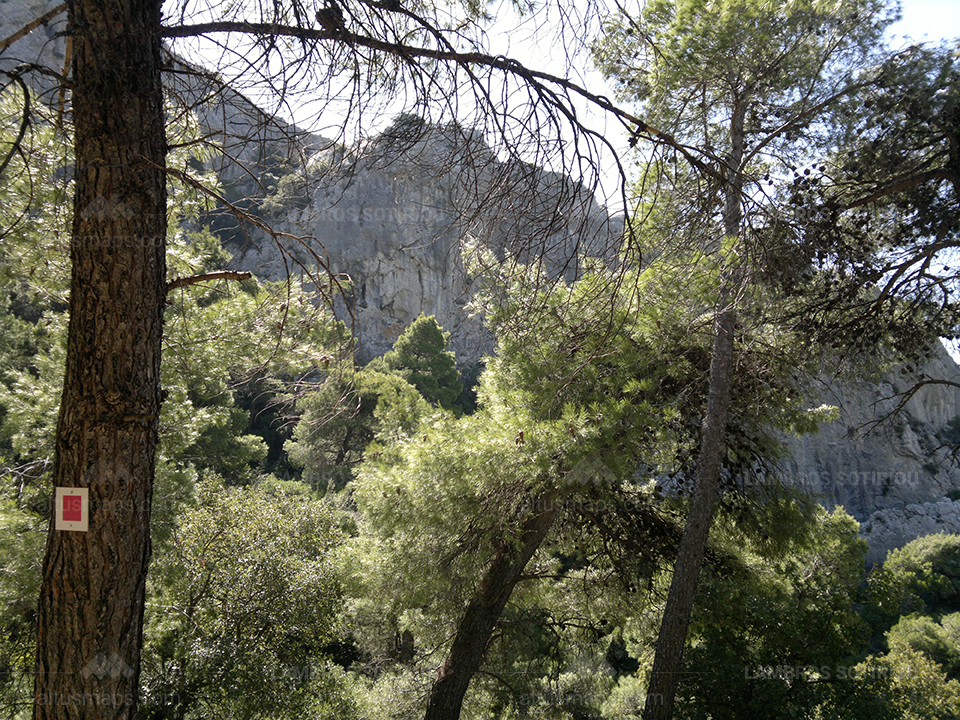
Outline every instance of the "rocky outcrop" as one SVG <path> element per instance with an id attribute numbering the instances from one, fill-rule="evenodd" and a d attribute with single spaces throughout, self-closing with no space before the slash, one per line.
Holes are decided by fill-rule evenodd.
<path id="1" fill-rule="evenodd" d="M 948 384 L 932 383 L 923 385 L 894 413 L 905 396 L 916 384 L 936 380 L 960 383 L 960 368 L 940 345 L 931 360 L 916 372 L 895 368 L 874 382 L 849 378 L 830 383 L 822 392 L 821 401 L 839 407 L 840 418 L 822 427 L 818 433 L 788 440 L 790 458 L 783 463 L 784 481 L 812 492 L 827 507 L 841 505 L 861 523 L 861 532 L 870 544 L 869 562 L 882 560 L 888 550 L 928 531 L 960 532 L 960 519 L 947 496 L 960 487 L 960 470 L 953 458 L 953 446 L 960 441 L 960 388 Z M 937 508 L 933 522 L 929 505 Z"/>
<path id="2" fill-rule="evenodd" d="M 493 347 L 480 321 L 464 310 L 475 288 L 467 265 L 486 252 L 498 262 L 529 262 L 543 256 L 550 275 L 573 275 L 584 252 L 599 254 L 620 235 L 620 220 L 610 217 L 587 190 L 562 175 L 520 163 L 500 161 L 480 138 L 458 126 L 428 127 L 408 116 L 399 120 L 375 141 L 353 155 L 338 147 L 314 154 L 304 171 L 280 179 L 280 190 L 260 207 L 278 237 L 252 231 L 241 243 L 233 243 L 234 266 L 274 280 L 292 272 L 336 276 L 346 289 L 339 310 L 359 338 L 358 359 L 363 362 L 386 351 L 407 325 L 420 314 L 434 315 L 451 337 L 451 346 L 462 365 L 476 362 Z"/>
<path id="3" fill-rule="evenodd" d="M 867 541 L 869 547 L 867 561 L 870 564 L 883 561 L 888 551 L 902 547 L 916 538 L 932 534 L 944 533 L 953 534 L 960 533 L 960 500 L 942 498 L 933 502 L 910 504 L 900 508 L 881 510 L 874 513 L 861 524 L 861 534 Z"/>

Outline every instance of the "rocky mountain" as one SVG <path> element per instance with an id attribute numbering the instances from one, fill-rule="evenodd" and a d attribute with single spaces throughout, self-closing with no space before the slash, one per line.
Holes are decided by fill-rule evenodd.
<path id="1" fill-rule="evenodd" d="M 609 217 L 590 192 L 564 175 L 543 170 L 516 158 L 500 158 L 472 130 L 455 125 L 428 128 L 416 117 L 401 117 L 372 141 L 348 149 L 337 142 L 304 131 L 267 114 L 215 75 L 168 55 L 164 77 L 173 114 L 189 108 L 217 150 L 204 164 L 217 175 L 231 209 L 220 208 L 205 219 L 234 255 L 234 268 L 253 271 L 263 279 L 279 279 L 296 272 L 347 291 L 336 308 L 359 339 L 358 359 L 364 362 L 390 349 L 394 340 L 421 312 L 434 315 L 451 334 L 451 345 L 464 365 L 476 362 L 493 347 L 480 322 L 462 311 L 472 291 L 460 240 L 469 237 L 477 249 L 522 261 L 544 254 L 553 273 L 573 276 L 580 253 L 602 254 L 609 241 L 619 235 L 620 220 Z M 68 65 L 65 37 L 66 15 L 63 11 L 18 40 L 0 56 L 0 71 L 31 63 L 64 72 Z M 56 6 L 57 0 L 0 0 L 0 38 L 8 37 Z M 58 103 L 59 86 L 52 75 L 31 71 L 25 77 L 48 105 Z M 265 220 L 241 219 L 244 212 Z"/>
<path id="2" fill-rule="evenodd" d="M 839 408 L 839 419 L 822 427 L 818 433 L 788 440 L 790 456 L 783 464 L 785 481 L 810 491 L 827 507 L 841 505 L 861 523 L 861 534 L 869 541 L 868 563 L 882 560 L 888 551 L 922 535 L 939 532 L 960 533 L 960 502 L 953 499 L 960 497 L 960 468 L 953 456 L 953 446 L 960 442 L 960 367 L 940 345 L 931 360 L 917 371 L 895 367 L 873 382 L 847 377 L 827 383 L 821 394 L 821 401 Z M 910 394 L 917 383 L 926 383 Z"/>
<path id="3" fill-rule="evenodd" d="M 619 236 L 622 220 L 608 215 L 587 190 L 565 176 L 516 161 L 500 161 L 479 136 L 459 126 L 429 127 L 415 117 L 401 117 L 377 139 L 353 154 L 334 146 L 313 155 L 304 170 L 279 179 L 277 192 L 256 208 L 280 235 L 275 238 L 255 229 L 228 243 L 234 253 L 233 266 L 270 279 L 283 278 L 292 270 L 310 273 L 329 271 L 347 290 L 338 310 L 360 340 L 358 358 L 362 363 L 390 349 L 397 336 L 420 314 L 434 315 L 451 336 L 451 346 L 462 364 L 472 364 L 493 348 L 478 318 L 471 317 L 464 309 L 471 296 L 473 279 L 465 267 L 483 251 L 489 251 L 500 261 L 527 261 L 544 253 L 549 274 L 573 276 L 582 253 L 599 254 Z"/>

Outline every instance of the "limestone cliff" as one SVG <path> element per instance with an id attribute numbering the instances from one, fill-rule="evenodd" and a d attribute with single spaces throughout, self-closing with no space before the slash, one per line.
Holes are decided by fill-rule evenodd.
<path id="1" fill-rule="evenodd" d="M 896 414 L 891 414 L 900 405 L 905 393 L 917 383 L 933 380 L 960 383 L 960 368 L 942 347 L 937 347 L 934 357 L 915 373 L 895 368 L 873 383 L 848 377 L 831 383 L 822 391 L 821 401 L 839 407 L 840 417 L 813 435 L 788 440 L 792 457 L 783 463 L 785 480 L 810 491 L 827 506 L 841 505 L 861 523 L 861 532 L 870 544 L 869 562 L 882 560 L 888 550 L 928 532 L 960 532 L 960 506 L 945 496 L 960 488 L 960 469 L 952 457 L 953 445 L 960 440 L 960 387 L 936 383 L 921 386 Z"/>
<path id="2" fill-rule="evenodd" d="M 280 181 L 281 190 L 258 208 L 283 238 L 270 238 L 256 231 L 232 245 L 235 266 L 268 278 L 281 278 L 292 270 L 315 272 L 320 261 L 348 287 L 340 311 L 360 340 L 358 358 L 363 362 L 388 350 L 404 328 L 420 314 L 434 315 L 451 336 L 451 345 L 462 364 L 471 364 L 493 349 L 479 319 L 470 317 L 464 307 L 471 297 L 472 278 L 465 268 L 465 252 L 489 249 L 500 261 L 526 261 L 545 251 L 550 273 L 572 275 L 582 252 L 600 253 L 618 234 L 621 221 L 608 215 L 588 191 L 564 176 L 518 162 L 500 161 L 482 140 L 457 125 L 427 128 L 413 118 L 401 118 L 393 127 L 353 156 L 336 146 L 313 155 L 303 172 L 291 174 Z"/>

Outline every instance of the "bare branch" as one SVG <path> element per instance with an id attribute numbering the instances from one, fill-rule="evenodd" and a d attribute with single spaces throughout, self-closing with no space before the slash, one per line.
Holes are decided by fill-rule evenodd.
<path id="1" fill-rule="evenodd" d="M 869 433 L 886 421 L 899 414 L 916 394 L 924 387 L 930 385 L 938 385 L 960 389 L 960 382 L 943 379 L 928 378 L 916 381 L 908 390 L 902 392 L 881 400 L 891 399 L 899 397 L 897 404 L 894 408 L 880 417 L 861 426 L 865 433 Z"/>
<path id="2" fill-rule="evenodd" d="M 0 53 L 2 53 L 11 45 L 15 42 L 28 34 L 41 25 L 45 25 L 55 17 L 61 14 L 67 10 L 67 4 L 65 1 L 44 14 L 33 20 L 0 42 Z"/>
<path id="3" fill-rule="evenodd" d="M 175 289 L 208 281 L 225 280 L 244 280 L 252 277 L 251 272 L 239 271 L 218 271 L 192 276 L 180 277 L 168 282 L 167 287 L 168 292 Z"/>
<path id="4" fill-rule="evenodd" d="M 416 58 L 452 62 L 464 67 L 481 66 L 499 70 L 522 79 L 544 92 L 544 83 L 555 86 L 579 96 L 592 104 L 616 117 L 623 127 L 637 137 L 665 144 L 677 151 L 696 169 L 718 180 L 723 180 L 723 174 L 699 159 L 700 151 L 679 142 L 670 134 L 653 127 L 637 116 L 618 106 L 605 96 L 594 93 L 567 78 L 528 68 L 516 60 L 476 51 L 465 52 L 457 51 L 443 40 L 444 48 L 431 48 L 386 41 L 342 30 L 337 32 L 269 23 L 253 23 L 238 21 L 220 21 L 162 28 L 162 36 L 169 38 L 180 38 L 200 36 L 213 33 L 241 33 L 249 35 L 296 38 L 302 40 L 332 40 L 349 44 L 354 47 L 364 47 L 389 53 L 409 61 Z M 561 109 L 551 92 L 551 106 Z M 575 124 L 579 125 L 569 113 L 565 113 Z M 431 28 L 436 38 L 439 33 Z"/>
<path id="5" fill-rule="evenodd" d="M 26 85 L 19 73 L 10 73 L 4 72 L 3 74 L 9 77 L 20 86 L 24 99 L 23 110 L 21 118 L 21 122 L 18 134 L 9 152 L 0 165 L 0 176 L 4 172 L 14 155 L 21 151 L 21 145 L 30 121 L 30 94 Z"/>

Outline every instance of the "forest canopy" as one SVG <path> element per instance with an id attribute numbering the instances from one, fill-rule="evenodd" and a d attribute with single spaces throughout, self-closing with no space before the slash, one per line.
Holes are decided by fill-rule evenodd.
<path id="1" fill-rule="evenodd" d="M 960 716 L 960 621 L 955 534 L 918 538 L 870 570 L 856 519 L 780 482 L 785 436 L 812 432 L 836 415 L 818 396 L 820 379 L 922 363 L 940 339 L 957 337 L 958 44 L 891 47 L 886 34 L 899 9 L 882 1 L 682 0 L 564 10 L 545 3 L 515 9 L 550 21 L 614 86 L 616 97 L 486 51 L 483 30 L 497 9 L 473 2 L 440 5 L 372 0 L 207 4 L 118 0 L 112 17 L 94 0 L 77 0 L 16 28 L 0 46 L 0 564 L 0 710 L 9 717 L 330 718 L 948 718 Z M 469 366 L 449 348 L 450 333 L 430 314 L 408 319 L 388 353 L 361 365 L 352 314 L 365 296 L 316 239 L 281 230 L 288 217 L 305 217 L 320 193 L 335 205 L 365 168 L 394 169 L 411 162 L 458 200 L 433 212 L 457 238 L 457 267 L 472 278 L 470 307 L 491 344 L 481 363 Z M 615 153 L 624 218 L 596 227 L 581 202 L 599 187 L 602 153 Z M 252 237 L 276 244 L 286 274 L 274 282 L 231 266 L 229 249 Z M 91 531 L 65 533 L 53 524 L 55 487 L 89 491 Z M 270 114 L 296 102 L 312 106 L 330 137 L 307 134 Z M 4 63 L 46 30 L 63 63 Z M 576 103 L 589 102 L 627 136 L 631 150 L 583 122 Z M 188 50 L 196 37 L 220 48 L 212 55 Z M 592 31 L 575 46 L 571 29 L 584 19 Z M 902 399 L 926 385 L 954 381 L 921 376 Z"/>

